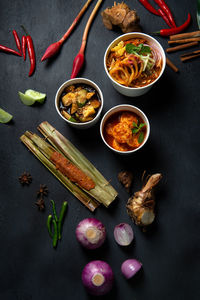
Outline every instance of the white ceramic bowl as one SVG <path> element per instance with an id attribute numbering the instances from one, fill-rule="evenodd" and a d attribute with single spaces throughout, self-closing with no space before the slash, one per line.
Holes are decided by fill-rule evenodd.
<path id="1" fill-rule="evenodd" d="M 120 93 L 126 96 L 133 97 L 141 96 L 142 95 L 149 91 L 152 86 L 157 82 L 162 75 L 164 71 L 166 64 L 166 56 L 164 51 L 162 47 L 158 41 L 152 37 L 146 34 L 137 32 L 132 32 L 134 33 L 128 33 L 120 36 L 113 41 L 111 43 L 106 50 L 104 57 L 104 68 L 106 73 L 108 77 L 111 81 L 115 89 Z M 162 65 L 162 69 L 157 79 L 151 83 L 143 87 L 136 88 L 128 87 L 122 85 L 116 82 L 110 75 L 107 68 L 106 63 L 109 52 L 110 54 L 110 49 L 117 45 L 121 40 L 125 41 L 133 38 L 143 38 L 146 40 L 161 54 L 163 64 Z"/>
<path id="2" fill-rule="evenodd" d="M 104 99 L 103 100 L 103 95 L 99 87 L 92 81 L 88 79 L 84 78 L 75 78 L 67 81 L 62 84 L 57 91 L 55 98 L 55 106 L 58 113 L 61 118 L 65 121 L 71 126 L 75 128 L 82 129 L 86 129 L 91 127 L 96 124 L 100 117 L 101 112 L 103 107 Z M 60 97 L 65 88 L 74 84 L 85 84 L 90 86 L 94 88 L 97 92 L 98 93 L 100 98 L 101 104 L 100 108 L 98 110 L 97 114 L 93 120 L 87 122 L 79 123 L 72 122 L 66 119 L 61 113 L 59 107 Z"/>
<path id="3" fill-rule="evenodd" d="M 134 106 L 126 104 L 121 104 L 123 105 L 118 105 L 112 108 L 106 112 L 101 121 L 100 128 L 100 134 L 102 139 L 106 146 L 116 153 L 124 155 L 131 154 L 137 151 L 143 147 L 147 141 L 149 137 L 150 131 L 150 125 L 148 119 L 144 113 L 138 108 Z M 139 147 L 133 150 L 129 151 L 120 151 L 113 148 L 107 143 L 104 137 L 103 132 L 104 126 L 107 120 L 115 113 L 119 112 L 121 111 L 129 111 L 134 113 L 141 117 L 144 121 L 146 125 L 147 132 L 143 142 Z"/>

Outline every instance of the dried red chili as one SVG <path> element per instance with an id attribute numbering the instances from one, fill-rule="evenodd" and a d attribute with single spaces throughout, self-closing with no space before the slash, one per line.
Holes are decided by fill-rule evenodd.
<path id="1" fill-rule="evenodd" d="M 16 31 L 16 30 L 11 31 L 13 32 L 13 35 L 18 49 L 20 54 L 22 54 L 21 45 L 19 37 Z"/>

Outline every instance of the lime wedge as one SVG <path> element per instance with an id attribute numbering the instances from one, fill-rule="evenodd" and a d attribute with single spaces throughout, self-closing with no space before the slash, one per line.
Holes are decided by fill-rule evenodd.
<path id="1" fill-rule="evenodd" d="M 14 117 L 12 115 L 0 108 L 0 123 L 7 123 Z"/>
<path id="2" fill-rule="evenodd" d="M 19 91 L 18 93 L 21 100 L 23 104 L 30 106 L 30 105 L 34 104 L 36 100 L 35 100 L 31 97 L 27 95 L 22 93 L 22 92 Z"/>
<path id="3" fill-rule="evenodd" d="M 30 97 L 36 101 L 41 102 L 39 103 L 43 103 L 46 97 L 46 94 L 42 93 L 39 92 L 34 90 L 28 89 L 27 91 L 26 89 L 25 95 L 29 96 Z"/>

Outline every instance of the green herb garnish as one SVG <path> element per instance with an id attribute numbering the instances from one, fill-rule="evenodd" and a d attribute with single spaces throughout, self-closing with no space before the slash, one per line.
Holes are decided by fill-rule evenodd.
<path id="1" fill-rule="evenodd" d="M 136 53 L 142 55 L 146 54 L 151 53 L 151 48 L 148 46 L 143 45 L 145 44 L 140 44 L 137 46 L 134 45 L 130 43 L 128 44 L 126 44 L 125 48 L 127 53 L 134 54 Z"/>
<path id="2" fill-rule="evenodd" d="M 132 133 L 135 134 L 139 132 L 140 132 L 138 138 L 138 143 L 141 144 L 143 142 L 144 138 L 144 134 L 141 130 L 145 125 L 145 123 L 140 123 L 139 125 L 139 122 L 135 123 L 134 121 L 133 124 Z"/>

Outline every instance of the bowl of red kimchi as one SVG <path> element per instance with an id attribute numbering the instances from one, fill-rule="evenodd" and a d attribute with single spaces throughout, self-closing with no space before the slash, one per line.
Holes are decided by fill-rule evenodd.
<path id="1" fill-rule="evenodd" d="M 166 58 L 164 50 L 158 41 L 152 37 L 143 33 L 136 32 L 132 33 L 128 33 L 120 36 L 110 43 L 106 51 L 104 57 L 104 65 L 105 71 L 112 83 L 115 89 L 122 94 L 131 97 L 139 96 L 145 94 L 159 79 L 163 74 L 166 64 Z"/>

